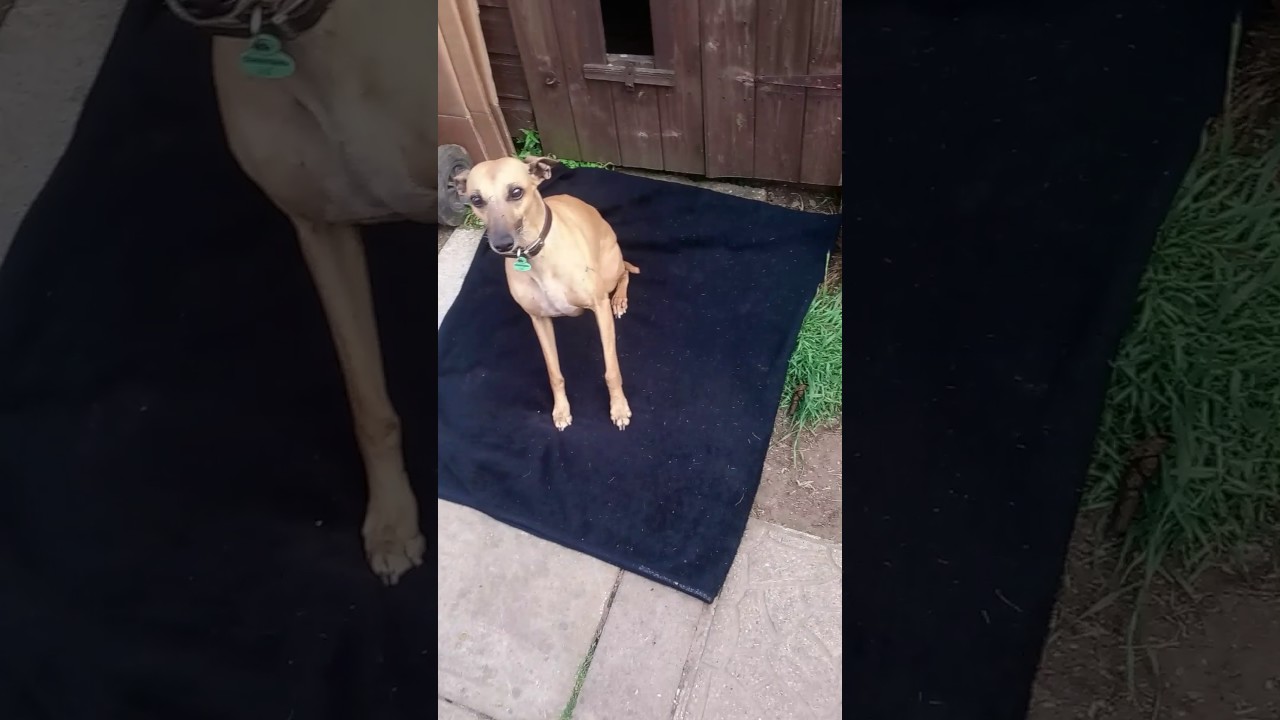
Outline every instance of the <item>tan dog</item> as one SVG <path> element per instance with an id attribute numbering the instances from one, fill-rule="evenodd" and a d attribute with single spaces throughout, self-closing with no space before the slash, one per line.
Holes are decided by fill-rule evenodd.
<path id="1" fill-rule="evenodd" d="M 427 38 L 437 3 L 420 0 L 169 0 L 170 6 L 181 18 L 219 33 L 244 33 L 252 25 L 283 38 L 283 49 L 297 65 L 291 76 L 272 79 L 249 76 L 241 66 L 241 55 L 250 45 L 246 38 L 219 36 L 213 41 L 213 71 L 219 105 L 230 147 L 240 165 L 292 222 L 325 311 L 345 380 L 359 448 L 365 465 L 369 494 L 362 530 L 365 551 L 372 568 L 388 584 L 422 561 L 424 542 L 419 529 L 417 504 L 404 467 L 399 418 L 388 397 L 359 225 L 405 219 L 435 223 L 437 209 L 436 48 Z"/>
<path id="2" fill-rule="evenodd" d="M 614 320 L 626 313 L 629 276 L 640 269 L 624 261 L 614 231 L 594 207 L 565 194 L 542 198 L 536 186 L 551 175 L 551 160 L 530 157 L 526 163 L 512 157 L 483 162 L 455 178 L 458 189 L 485 225 L 489 247 L 506 258 L 506 277 L 511 295 L 530 317 L 545 360 L 554 401 L 551 417 L 557 429 L 563 430 L 572 423 L 551 318 L 567 316 L 575 317 L 590 309 L 596 317 L 603 349 L 606 383 L 610 397 L 610 418 L 619 429 L 625 429 L 633 416 L 623 390 L 616 349 Z"/>

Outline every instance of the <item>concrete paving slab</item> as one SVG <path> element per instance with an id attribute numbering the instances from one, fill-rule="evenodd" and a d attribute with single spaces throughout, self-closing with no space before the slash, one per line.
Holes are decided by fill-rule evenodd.
<path id="1" fill-rule="evenodd" d="M 463 706 L 448 701 L 442 698 L 438 698 L 437 720 L 490 720 L 490 719 Z"/>
<path id="2" fill-rule="evenodd" d="M 443 247 L 438 250 L 438 328 L 458 295 L 475 255 L 476 248 L 483 234 L 482 230 L 476 229 L 458 228 L 451 233 Z"/>
<path id="3" fill-rule="evenodd" d="M 841 547 L 813 536 L 751 519 L 736 561 L 715 604 L 704 615 L 687 661 L 674 720 L 837 720 L 842 714 Z"/>
<path id="4" fill-rule="evenodd" d="M 624 573 L 599 641 L 573 716 L 574 720 L 651 720 L 671 718 L 674 708 L 687 657 L 697 632 L 699 621 L 710 606 L 697 599 L 634 574 Z"/>
<path id="5" fill-rule="evenodd" d="M 0 216 L 0 262 L 5 255 L 23 216 L 64 152 L 126 0 L 65 0 L 57 3 L 44 0 L 16 0 L 0 24 Z"/>
<path id="6" fill-rule="evenodd" d="M 438 696 L 499 720 L 545 720 L 558 717 L 572 695 L 579 668 L 597 634 L 619 578 L 619 569 L 589 557 L 534 537 L 463 506 L 438 500 L 438 665 Z"/>

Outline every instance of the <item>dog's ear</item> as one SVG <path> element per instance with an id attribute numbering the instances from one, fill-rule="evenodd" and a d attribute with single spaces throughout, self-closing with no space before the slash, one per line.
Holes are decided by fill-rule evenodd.
<path id="1" fill-rule="evenodd" d="M 467 184 L 467 180 L 470 170 L 468 169 L 463 169 L 453 176 L 452 180 L 456 193 L 466 201 L 468 195 Z"/>
<path id="2" fill-rule="evenodd" d="M 559 164 L 552 158 L 529 156 L 525 161 L 531 175 L 540 183 L 551 178 L 553 165 Z"/>

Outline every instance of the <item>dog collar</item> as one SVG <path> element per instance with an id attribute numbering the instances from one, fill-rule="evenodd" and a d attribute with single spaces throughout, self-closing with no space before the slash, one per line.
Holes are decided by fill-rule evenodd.
<path id="1" fill-rule="evenodd" d="M 165 0 L 170 10 L 182 20 L 216 35 L 233 37 L 248 38 L 263 30 L 268 31 L 284 40 L 294 39 L 317 24 L 329 8 L 331 0 Z M 260 28 L 252 26 L 260 24 Z"/>
<path id="2" fill-rule="evenodd" d="M 544 224 L 538 237 L 528 248 L 521 248 L 517 246 L 508 251 L 494 251 L 498 254 L 505 257 L 530 258 L 536 256 L 543 248 L 552 225 L 552 212 L 549 206 L 544 205 L 545 213 Z"/>

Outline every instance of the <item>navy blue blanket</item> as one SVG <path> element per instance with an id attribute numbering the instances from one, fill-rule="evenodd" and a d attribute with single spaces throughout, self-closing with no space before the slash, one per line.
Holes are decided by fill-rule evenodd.
<path id="1" fill-rule="evenodd" d="M 848 453 L 844 570 L 851 583 L 844 595 L 846 709 L 865 720 L 1015 720 L 1023 717 L 1056 592 L 1115 349 L 1128 324 L 1145 259 L 1207 122 L 1223 98 L 1232 11 L 1226 0 L 1038 2 L 846 3 L 846 236 L 847 338 L 845 427 Z"/>
<path id="2" fill-rule="evenodd" d="M 841 219 L 798 212 L 680 184 L 660 182 L 604 170 L 559 168 L 542 192 L 572 194 L 595 206 L 614 228 L 625 258 L 642 270 L 630 280 L 628 313 L 616 323 L 619 362 L 633 418 L 624 432 L 610 424 L 601 345 L 593 314 L 553 321 L 574 424 L 559 433 L 550 420 L 552 401 L 541 351 L 529 319 L 508 293 L 502 259 L 481 245 L 459 295 L 439 331 L 438 469 L 439 497 L 471 506 L 520 528 L 710 601 L 718 593 L 735 555 L 758 486 L 789 359 L 802 319 L 821 280 Z"/>

